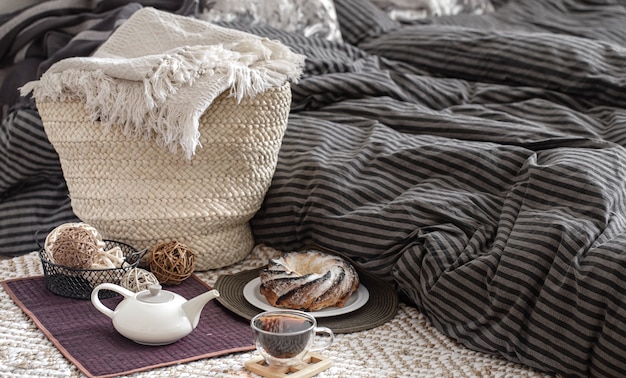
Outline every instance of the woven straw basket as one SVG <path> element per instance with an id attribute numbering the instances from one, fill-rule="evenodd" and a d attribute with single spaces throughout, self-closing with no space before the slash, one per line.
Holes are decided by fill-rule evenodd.
<path id="1" fill-rule="evenodd" d="M 286 127 L 291 101 L 290 85 L 286 83 L 251 98 L 246 98 L 240 103 L 224 94 L 218 97 L 200 119 L 200 147 L 190 161 L 181 152 L 173 153 L 149 139 L 126 137 L 118 126 L 105 133 L 101 124 L 91 121 L 82 102 L 36 102 L 47 135 L 58 154 L 69 191 L 73 210 L 82 221 L 92 225 L 106 238 L 125 242 L 138 249 L 151 248 L 162 241 L 177 240 L 195 251 L 195 270 L 206 270 L 226 266 L 241 260 L 253 249 L 254 241 L 248 222 L 260 207 L 275 171 L 278 154 Z"/>

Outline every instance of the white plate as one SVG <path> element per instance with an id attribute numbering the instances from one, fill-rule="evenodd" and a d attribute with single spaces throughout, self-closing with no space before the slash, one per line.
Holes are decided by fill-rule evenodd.
<path id="1" fill-rule="evenodd" d="M 348 299 L 343 307 L 328 307 L 321 310 L 308 312 L 316 317 L 326 317 L 335 316 L 348 313 L 357 310 L 367 303 L 369 296 L 369 292 L 365 286 L 360 284 L 356 292 Z M 264 296 L 259 292 L 260 286 L 260 278 L 256 277 L 246 284 L 243 290 L 244 297 L 249 303 L 258 308 L 267 311 L 282 309 L 270 305 Z"/>

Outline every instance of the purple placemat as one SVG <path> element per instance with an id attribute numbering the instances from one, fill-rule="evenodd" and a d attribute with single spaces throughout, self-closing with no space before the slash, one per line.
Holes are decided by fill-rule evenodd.
<path id="1" fill-rule="evenodd" d="M 163 346 L 147 346 L 138 344 L 120 335 L 115 330 L 110 319 L 93 307 L 91 301 L 67 298 L 55 294 L 46 289 L 43 276 L 2 281 L 1 283 L 14 301 L 37 325 L 62 353 L 88 377 L 110 377 L 237 352 L 253 350 L 254 344 L 248 322 L 223 307 L 215 300 L 209 301 L 202 311 L 199 324 L 193 332 L 175 343 Z M 177 293 L 188 299 L 207 291 L 211 288 L 196 276 L 193 275 L 178 286 L 168 286 L 163 288 Z M 103 304 L 112 309 L 122 300 L 121 296 L 102 300 Z"/>

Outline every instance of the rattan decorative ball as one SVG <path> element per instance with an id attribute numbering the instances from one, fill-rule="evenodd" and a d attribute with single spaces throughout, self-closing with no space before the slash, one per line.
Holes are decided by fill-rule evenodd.
<path id="1" fill-rule="evenodd" d="M 50 252 L 55 263 L 66 267 L 80 269 L 88 269 L 92 264 L 95 256 L 99 250 L 99 241 L 93 233 L 83 227 L 73 226 L 60 230 L 54 242 L 50 247 Z"/>
<path id="2" fill-rule="evenodd" d="M 125 273 L 120 282 L 120 286 L 121 286 L 131 291 L 136 293 L 147 289 L 151 285 L 160 283 L 154 274 L 144 269 L 140 268 L 134 268 Z"/>
<path id="3" fill-rule="evenodd" d="M 193 251 L 183 244 L 177 241 L 170 241 L 156 244 L 149 253 L 149 269 L 154 274 L 161 284 L 178 285 L 190 276 L 194 272 L 195 259 L 195 255 Z"/>

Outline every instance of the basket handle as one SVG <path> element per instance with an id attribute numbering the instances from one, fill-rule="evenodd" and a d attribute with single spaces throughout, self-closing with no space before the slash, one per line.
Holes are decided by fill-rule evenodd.
<path id="1" fill-rule="evenodd" d="M 147 253 L 148 249 L 144 249 L 140 250 L 137 250 L 130 253 L 125 257 L 125 262 L 132 265 L 136 263 L 138 261 L 143 257 L 143 255 Z"/>
<path id="2" fill-rule="evenodd" d="M 39 229 L 34 231 L 34 239 L 37 245 L 39 250 L 43 250 L 44 249 L 44 245 L 41 244 L 39 234 L 43 231 Z M 52 230 L 50 229 L 46 231 L 49 233 Z M 44 239 L 45 241 L 45 238 Z"/>
<path id="3" fill-rule="evenodd" d="M 91 294 L 91 301 L 94 306 L 101 312 L 110 318 L 113 318 L 114 314 L 114 311 L 104 305 L 100 300 L 98 294 L 100 290 L 110 290 L 116 292 L 120 294 L 126 298 L 133 297 L 135 293 L 118 285 L 110 283 L 102 283 L 94 288 Z"/>

